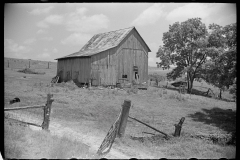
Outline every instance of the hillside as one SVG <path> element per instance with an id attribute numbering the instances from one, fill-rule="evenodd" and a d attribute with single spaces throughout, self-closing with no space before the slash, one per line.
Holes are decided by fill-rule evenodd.
<path id="1" fill-rule="evenodd" d="M 134 117 L 170 135 L 171 139 L 167 140 L 159 133 L 135 121 L 128 119 L 125 135 L 123 139 L 116 138 L 109 154 L 103 157 L 110 158 L 149 158 L 153 159 L 157 158 L 210 158 L 214 159 L 225 158 L 234 158 L 236 153 L 236 145 L 228 139 L 225 140 L 221 137 L 234 135 L 236 131 L 236 102 L 228 102 L 196 95 L 180 94 L 173 88 L 156 87 L 153 83 L 147 90 L 142 90 L 134 91 L 130 88 L 120 90 L 116 89 L 93 87 L 91 90 L 77 87 L 72 81 L 65 83 L 54 84 L 51 88 L 50 85 L 51 79 L 56 75 L 56 63 L 52 63 L 47 70 L 47 62 L 35 61 L 32 60 L 32 67 L 36 71 L 42 71 L 46 74 L 27 74 L 16 71 L 23 66 L 25 60 L 11 59 L 12 65 L 17 68 L 8 67 L 4 63 L 4 108 L 9 107 L 28 106 L 46 103 L 46 96 L 49 92 L 53 94 L 54 101 L 52 105 L 52 110 L 50 119 L 50 132 L 52 136 L 64 137 L 74 142 L 89 146 L 89 151 L 95 154 L 109 130 L 119 114 L 122 104 L 125 99 L 131 100 L 130 116 Z M 30 122 L 41 124 L 43 112 L 40 108 L 31 110 L 13 111 L 8 112 L 10 116 Z M 17 141 L 9 141 L 12 143 L 22 143 L 21 156 L 14 158 L 27 158 L 26 155 L 36 148 L 52 145 L 53 141 L 43 141 L 40 144 L 36 136 L 36 144 L 34 141 L 34 134 L 26 130 L 33 141 L 30 146 L 26 143 Z M 180 137 L 173 137 L 174 129 L 174 124 L 178 123 L 181 117 L 185 117 Z M 39 155 L 48 155 L 44 158 L 51 158 L 51 154 L 45 149 L 36 152 L 32 152 L 31 158 L 39 158 Z M 9 105 L 8 101 L 15 97 L 20 98 L 21 102 Z M 72 158 L 71 154 L 67 154 L 68 157 L 60 154 L 59 158 Z M 86 156 L 79 154 L 73 154 L 74 158 L 82 157 Z M 163 73 L 159 70 L 155 72 L 160 74 Z M 216 139 L 207 138 L 207 136 L 211 136 Z M 58 150 L 57 145 L 53 150 Z M 75 149 L 73 153 L 78 153 Z M 70 145 L 72 143 L 66 140 Z"/>

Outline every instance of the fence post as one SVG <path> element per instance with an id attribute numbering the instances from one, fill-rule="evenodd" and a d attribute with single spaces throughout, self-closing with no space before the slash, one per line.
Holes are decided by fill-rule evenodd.
<path id="1" fill-rule="evenodd" d="M 118 137 L 123 137 L 125 132 L 125 129 L 126 127 L 129 114 L 130 107 L 131 105 L 131 100 L 126 100 L 128 99 L 124 100 L 124 102 L 122 106 L 122 111 L 120 121 L 118 133 Z"/>
<path id="2" fill-rule="evenodd" d="M 89 81 L 88 86 L 90 90 L 91 87 L 91 79 L 89 79 Z"/>
<path id="3" fill-rule="evenodd" d="M 42 129 L 47 130 L 48 132 L 49 128 L 50 118 L 51 108 L 52 102 L 55 100 L 51 99 L 53 96 L 53 94 L 47 94 L 47 100 L 46 104 L 44 108 L 44 119 L 42 125 Z"/>
<path id="4" fill-rule="evenodd" d="M 174 135 L 175 137 L 179 137 L 181 132 L 182 125 L 185 119 L 185 117 L 183 117 L 181 118 L 179 123 L 174 125 L 175 127 L 175 131 Z"/>

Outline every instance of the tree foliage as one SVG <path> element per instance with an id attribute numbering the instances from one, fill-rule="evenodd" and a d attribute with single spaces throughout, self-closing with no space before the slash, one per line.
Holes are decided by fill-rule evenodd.
<path id="1" fill-rule="evenodd" d="M 188 88 L 188 92 L 191 92 L 193 82 L 195 78 L 201 78 L 212 84 L 221 88 L 230 86 L 233 80 L 236 76 L 236 71 L 235 67 L 236 61 L 236 24 L 228 25 L 224 27 L 214 24 L 209 25 L 209 31 L 206 27 L 201 21 L 201 18 L 193 18 L 181 23 L 177 22 L 172 25 L 169 25 L 169 31 L 164 33 L 163 34 L 163 46 L 160 46 L 158 52 L 156 53 L 156 57 L 160 57 L 161 61 L 159 65 L 166 67 L 173 63 L 176 67 L 171 72 L 167 74 L 167 79 L 175 79 L 182 76 L 182 74 L 187 73 Z"/>
<path id="2" fill-rule="evenodd" d="M 207 82 L 219 88 L 220 92 L 219 96 L 221 99 L 221 91 L 225 89 L 229 89 L 230 86 L 233 85 L 236 78 L 236 24 L 226 25 L 228 26 L 222 27 L 221 26 L 214 24 L 213 24 L 209 26 L 209 28 L 211 33 L 209 37 L 209 41 L 211 45 L 211 47 L 215 47 L 216 48 L 221 49 L 216 56 L 209 60 L 209 62 L 204 65 L 203 79 Z"/>
<path id="3" fill-rule="evenodd" d="M 157 56 L 164 59 L 163 65 L 174 64 L 177 66 L 171 72 L 167 74 L 167 78 L 175 79 L 181 76 L 182 74 L 187 73 L 188 88 L 188 92 L 190 92 L 192 88 L 193 81 L 196 76 L 197 75 L 201 65 L 204 63 L 209 52 L 207 46 L 208 48 L 207 30 L 206 25 L 201 22 L 201 18 L 193 18 L 181 23 L 177 22 L 169 26 L 169 31 L 163 34 L 163 41 L 164 45 L 160 47 Z"/>

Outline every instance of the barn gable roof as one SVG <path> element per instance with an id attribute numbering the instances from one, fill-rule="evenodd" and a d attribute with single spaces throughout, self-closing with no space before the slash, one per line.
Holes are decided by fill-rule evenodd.
<path id="1" fill-rule="evenodd" d="M 151 51 L 145 42 L 135 28 L 136 27 L 131 27 L 127 28 L 114 31 L 107 32 L 94 35 L 81 49 L 81 50 L 72 54 L 56 59 L 56 60 L 61 59 L 63 59 L 73 57 L 88 57 L 115 47 L 119 45 L 128 34 L 134 29 L 138 34 L 141 38 L 147 47 L 149 52 Z"/>

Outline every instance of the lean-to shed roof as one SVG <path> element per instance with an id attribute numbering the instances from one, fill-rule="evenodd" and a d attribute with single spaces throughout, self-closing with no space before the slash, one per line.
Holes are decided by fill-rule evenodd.
<path id="1" fill-rule="evenodd" d="M 119 45 L 122 40 L 134 29 L 136 30 L 136 31 L 139 35 L 141 37 L 140 35 L 135 28 L 136 27 L 132 27 L 128 28 L 118 30 L 102 33 L 94 35 L 82 48 L 81 50 L 72 54 L 56 59 L 56 60 L 61 59 L 63 59 L 73 57 L 88 57 L 101 52 L 115 47 Z M 151 51 L 143 39 L 142 39 L 144 43 L 145 43 L 147 47 L 149 52 Z"/>

